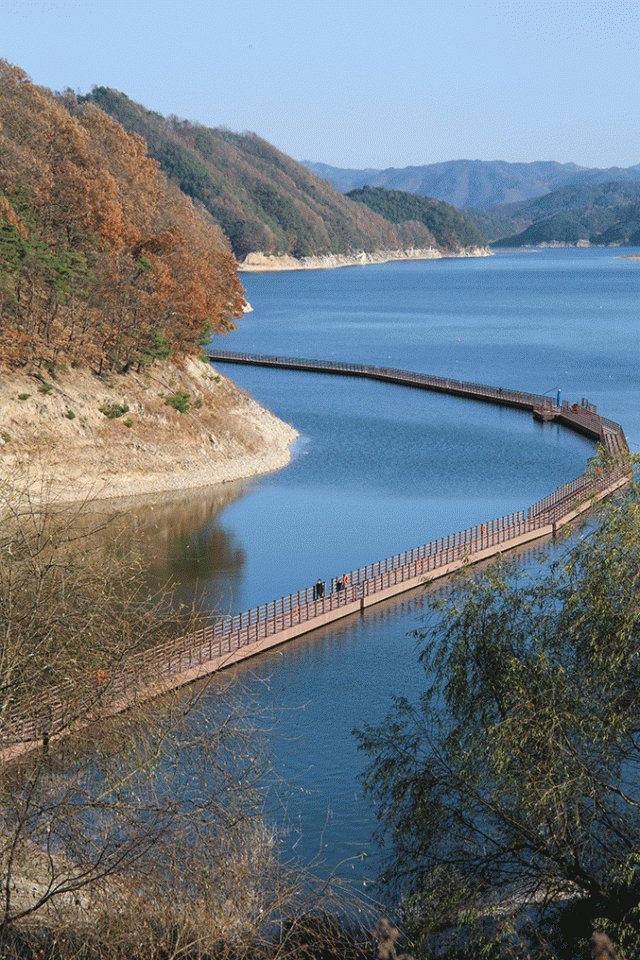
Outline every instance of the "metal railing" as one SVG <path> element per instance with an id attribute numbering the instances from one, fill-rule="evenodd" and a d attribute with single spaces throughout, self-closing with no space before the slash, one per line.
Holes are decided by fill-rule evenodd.
<path id="1" fill-rule="evenodd" d="M 630 477 L 627 446 L 621 426 L 598 416 L 591 404 L 551 406 L 547 397 L 403 371 L 334 362 L 262 357 L 218 351 L 214 358 L 240 362 L 366 376 L 423 386 L 535 410 L 543 403 L 567 426 L 585 432 L 603 445 L 605 456 L 600 466 L 591 466 L 581 477 L 569 482 L 527 509 L 464 530 L 352 571 L 331 582 L 320 598 L 312 586 L 233 616 L 220 618 L 185 636 L 137 653 L 128 659 L 125 666 L 108 677 L 83 678 L 84 696 L 78 696 L 78 682 L 62 682 L 44 694 L 38 705 L 25 716 L 24 706 L 7 712 L 2 727 L 2 745 L 38 743 L 46 730 L 47 737 L 67 731 L 99 705 L 101 713 L 125 710 L 140 700 L 191 680 L 194 673 L 211 672 L 244 651 L 248 657 L 255 649 L 310 631 L 389 595 L 413 588 L 464 563 L 488 557 L 523 541 L 543 535 L 574 514 L 579 505 L 586 505 L 624 484 Z"/>

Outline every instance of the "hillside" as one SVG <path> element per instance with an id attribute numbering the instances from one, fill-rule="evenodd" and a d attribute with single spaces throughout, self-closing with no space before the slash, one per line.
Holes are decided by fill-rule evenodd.
<path id="1" fill-rule="evenodd" d="M 640 182 L 640 164 L 626 169 L 620 168 L 599 169 L 581 167 L 573 163 L 563 164 L 552 162 L 510 163 L 501 161 L 455 160 L 435 164 L 378 170 L 369 168 L 361 170 L 339 168 L 320 163 L 304 161 L 306 167 L 327 180 L 344 193 L 366 185 L 413 193 L 438 199 L 460 209 L 485 209 L 532 199 L 555 191 L 569 185 L 596 184 L 611 182 Z"/>
<path id="2" fill-rule="evenodd" d="M 545 244 L 640 245 L 640 182 L 612 182 L 601 184 L 586 184 L 572 185 L 531 201 L 483 212 L 478 216 L 496 246 L 515 247 Z"/>
<path id="3" fill-rule="evenodd" d="M 435 247 L 445 253 L 459 250 L 455 224 L 448 232 L 444 223 L 437 238 L 419 221 L 391 222 L 378 212 L 345 196 L 328 183 L 253 133 L 235 133 L 222 128 L 209 128 L 174 117 L 165 118 L 132 101 L 123 93 L 104 87 L 95 87 L 90 95 L 76 99 L 70 92 L 65 95 L 65 103 L 96 104 L 122 125 L 124 129 L 144 138 L 149 152 L 172 182 L 204 209 L 225 234 L 239 262 L 251 254 L 289 255 L 295 258 L 320 257 L 386 250 Z"/>
<path id="4" fill-rule="evenodd" d="M 147 154 L 143 140 L 130 135 L 92 103 L 76 105 L 72 115 L 46 90 L 36 87 L 22 71 L 0 60 L 0 361 L 10 366 L 56 364 L 62 361 L 85 365 L 100 373 L 143 367 L 158 358 L 194 356 L 212 332 L 225 332 L 242 314 L 244 300 L 235 261 L 220 230 L 195 209 L 191 201 L 170 185 Z"/>
<path id="5" fill-rule="evenodd" d="M 351 199 L 364 204 L 394 223 L 422 223 L 441 247 L 445 243 L 461 248 L 486 245 L 487 237 L 483 230 L 463 213 L 440 201 L 404 192 L 367 187 L 350 191 L 348 195 Z"/>
<path id="6" fill-rule="evenodd" d="M 18 69 L 0 60 L 0 468 L 4 482 L 38 497 L 43 491 L 59 500 L 118 495 L 214 483 L 271 470 L 289 461 L 289 446 L 296 434 L 199 359 L 203 342 L 232 328 L 246 307 L 234 257 L 219 227 L 171 184 L 147 155 L 144 141 L 127 133 L 93 103 L 74 104 L 72 113 Z"/>
<path id="7" fill-rule="evenodd" d="M 27 368 L 3 374 L 0 395 L 0 463 L 4 480 L 15 481 L 17 489 L 29 488 L 31 498 L 59 502 L 184 490 L 248 477 L 276 469 L 290 461 L 289 446 L 298 434 L 202 360 L 188 359 L 179 368 L 169 362 L 155 363 L 142 374 L 131 371 L 101 380 L 85 368 L 65 368 L 45 377 L 34 376 Z"/>

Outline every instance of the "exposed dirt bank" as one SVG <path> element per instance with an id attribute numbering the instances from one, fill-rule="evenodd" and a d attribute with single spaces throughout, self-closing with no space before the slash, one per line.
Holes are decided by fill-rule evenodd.
<path id="1" fill-rule="evenodd" d="M 254 272 L 317 269 L 331 269 L 347 266 L 352 266 L 408 260 L 440 259 L 447 257 L 468 257 L 491 256 L 492 252 L 487 248 L 475 247 L 462 249 L 459 253 L 449 252 L 445 253 L 435 248 L 411 248 L 400 250 L 377 251 L 370 253 L 363 252 L 353 255 L 328 254 L 323 256 L 296 258 L 285 255 L 270 255 L 262 253 L 250 253 L 238 267 L 240 272 Z"/>
<path id="2" fill-rule="evenodd" d="M 244 478 L 276 469 L 290 461 L 289 447 L 298 434 L 203 361 L 188 360 L 183 371 L 168 363 L 155 364 L 146 371 L 102 378 L 78 369 L 58 370 L 54 377 L 43 370 L 2 374 L 0 382 L 0 468 L 3 481 L 20 488 L 28 486 L 32 497 L 64 501 L 124 496 L 198 487 Z M 171 400 L 186 411 L 181 412 L 166 401 Z"/>

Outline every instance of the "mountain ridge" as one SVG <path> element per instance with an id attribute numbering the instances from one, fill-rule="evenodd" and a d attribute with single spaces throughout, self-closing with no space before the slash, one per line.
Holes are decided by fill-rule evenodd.
<path id="1" fill-rule="evenodd" d="M 613 182 L 572 184 L 533 200 L 510 205 L 508 210 L 497 208 L 478 217 L 489 233 L 494 233 L 491 218 L 496 217 L 501 224 L 510 223 L 518 228 L 512 233 L 493 242 L 506 247 L 537 246 L 543 244 L 557 243 L 604 246 L 617 245 L 640 245 L 640 182 L 615 181 Z"/>
<path id="2" fill-rule="evenodd" d="M 596 183 L 630 181 L 640 181 L 640 164 L 627 168 L 590 168 L 571 163 L 564 164 L 554 161 L 538 161 L 519 163 L 460 159 L 433 164 L 409 166 L 402 168 L 389 167 L 383 170 L 373 168 L 357 169 L 335 167 L 322 163 L 304 160 L 302 164 L 346 193 L 365 186 L 404 191 L 434 198 L 460 209 L 484 209 L 504 204 L 533 199 L 574 183 Z"/>
<path id="3" fill-rule="evenodd" d="M 94 87 L 91 94 L 77 97 L 69 90 L 62 96 L 72 113 L 75 103 L 93 102 L 130 132 L 145 139 L 149 155 L 155 159 L 166 176 L 203 209 L 225 234 L 238 261 L 243 262 L 249 254 L 259 253 L 269 256 L 292 256 L 299 259 L 374 252 L 378 250 L 435 249 L 442 255 L 458 255 L 461 251 L 457 226 L 448 237 L 445 228 L 436 239 L 423 223 L 417 221 L 391 222 L 372 209 L 345 196 L 330 184 L 254 133 L 235 133 L 224 128 L 210 128 L 175 117 L 164 117 L 131 100 L 124 93 L 105 87 Z M 486 246 L 486 237 L 480 237 L 481 243 Z"/>

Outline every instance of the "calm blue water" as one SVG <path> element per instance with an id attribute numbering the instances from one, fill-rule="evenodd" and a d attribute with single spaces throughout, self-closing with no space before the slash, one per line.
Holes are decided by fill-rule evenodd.
<path id="1" fill-rule="evenodd" d="M 148 537 L 149 568 L 160 575 L 169 569 L 185 590 L 198 582 L 212 610 L 239 611 L 439 537 L 526 507 L 582 471 L 593 449 L 587 441 L 521 413 L 389 385 L 335 377 L 226 365 L 218 368 L 301 432 L 292 463 L 279 473 L 224 487 L 223 493 L 193 496 L 139 520 L 140 538 Z M 602 414 L 622 423 L 633 451 L 640 449 L 640 346 L 638 320 L 640 262 L 621 258 L 617 250 L 562 250 L 499 254 L 488 259 L 428 261 L 326 271 L 243 275 L 251 312 L 219 346 L 235 350 L 386 365 L 541 393 L 561 390 L 563 399 L 594 402 Z M 283 778 L 270 816 L 282 831 L 285 852 L 308 862 L 317 857 L 366 883 L 371 860 L 349 859 L 373 854 L 371 813 L 362 799 L 358 775 L 363 765 L 350 732 L 364 721 L 378 721 L 386 714 L 392 693 L 418 694 L 421 681 L 412 631 L 425 605 L 421 592 L 242 664 L 236 671 L 265 714 L 257 722 L 270 730 L 275 759 L 274 778 Z"/>
<path id="2" fill-rule="evenodd" d="M 612 250 L 564 250 L 503 253 L 486 259 L 401 263 L 327 271 L 242 276 L 248 298 L 256 310 L 242 319 L 240 331 L 227 338 L 229 348 L 345 360 L 382 365 L 389 362 L 398 367 L 540 392 L 562 386 L 565 396 L 587 396 L 609 412 L 618 406 L 618 417 L 626 423 L 636 405 L 633 386 L 637 384 L 639 264 Z"/>

